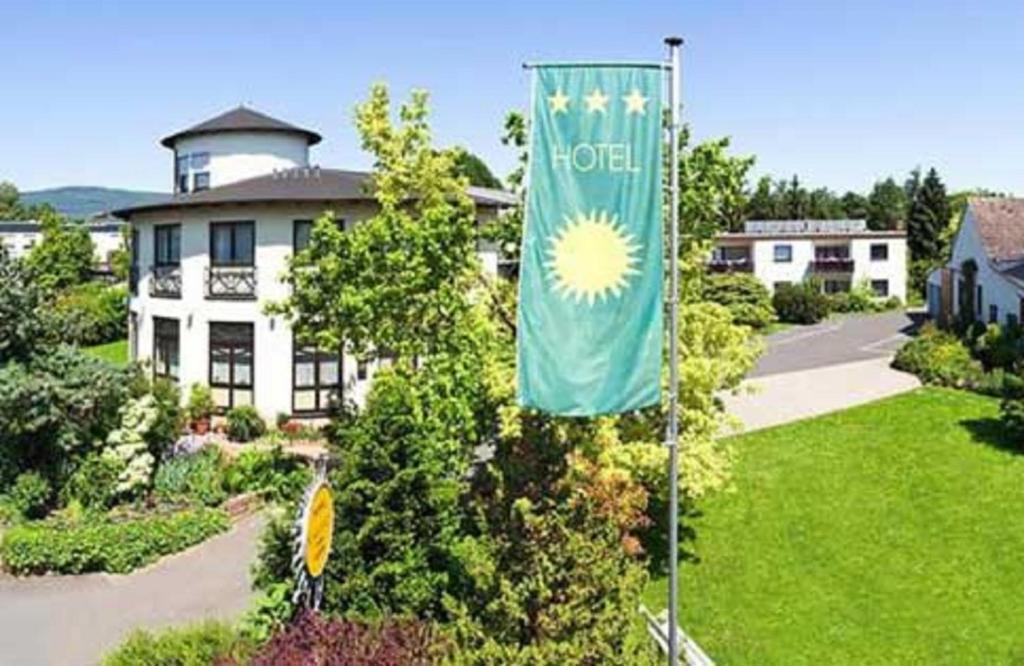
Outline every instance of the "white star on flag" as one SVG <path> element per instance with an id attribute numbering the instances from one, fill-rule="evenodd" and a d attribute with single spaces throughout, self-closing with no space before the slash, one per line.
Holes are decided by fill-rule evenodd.
<path id="1" fill-rule="evenodd" d="M 551 113 L 556 114 L 562 112 L 567 112 L 570 99 L 568 96 L 563 93 L 561 89 L 558 89 L 553 96 L 548 97 Z"/>
<path id="2" fill-rule="evenodd" d="M 607 110 L 607 106 L 609 97 L 602 92 L 598 87 L 592 93 L 584 98 L 588 112 L 598 112 L 605 113 Z"/>
<path id="3" fill-rule="evenodd" d="M 631 114 L 636 113 L 643 115 L 645 115 L 645 106 L 649 98 L 644 97 L 638 89 L 634 88 L 629 95 L 623 96 L 622 100 L 626 103 L 627 109 L 627 113 Z"/>

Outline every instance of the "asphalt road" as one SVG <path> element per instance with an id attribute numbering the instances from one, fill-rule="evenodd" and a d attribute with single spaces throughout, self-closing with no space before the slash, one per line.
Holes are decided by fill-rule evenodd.
<path id="1" fill-rule="evenodd" d="M 207 618 L 233 619 L 247 609 L 252 596 L 248 571 L 256 556 L 258 537 L 265 520 L 261 514 L 245 517 L 228 532 L 184 552 L 164 559 L 149 567 L 128 575 L 91 574 L 87 575 L 18 578 L 0 577 L 0 663 L 4 666 L 72 666 L 97 664 L 104 653 L 117 645 L 134 628 L 154 629 L 190 623 Z"/>
<path id="2" fill-rule="evenodd" d="M 758 377 L 843 364 L 890 356 L 906 341 L 920 321 L 921 316 L 901 311 L 876 314 L 839 316 L 813 326 L 798 326 L 766 337 L 767 348 L 750 377 Z"/>

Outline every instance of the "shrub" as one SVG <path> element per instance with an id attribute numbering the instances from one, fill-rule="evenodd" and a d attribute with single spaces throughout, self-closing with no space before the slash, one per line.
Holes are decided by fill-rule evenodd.
<path id="1" fill-rule="evenodd" d="M 984 332 L 973 341 L 974 354 L 986 369 L 1002 368 L 1004 369 L 1011 368 L 1021 356 L 1024 345 L 1020 327 L 1011 325 L 1004 327 L 992 322 L 986 328 Z"/>
<path id="2" fill-rule="evenodd" d="M 121 422 L 118 428 L 111 431 L 107 438 L 108 449 L 103 454 L 121 465 L 117 488 L 117 493 L 129 496 L 148 488 L 152 480 L 156 459 L 150 451 L 146 438 L 157 420 L 159 413 L 154 395 L 149 394 L 131 400 L 121 409 Z"/>
<path id="3" fill-rule="evenodd" d="M 240 442 L 250 442 L 264 435 L 266 431 L 266 425 L 256 408 L 250 405 L 246 405 L 233 408 L 227 412 L 227 434 L 232 440 Z"/>
<path id="4" fill-rule="evenodd" d="M 0 488 L 12 481 L 11 474 L 29 470 L 37 471 L 50 479 L 52 487 L 60 487 L 81 458 L 95 450 L 95 443 L 106 439 L 107 435 L 119 422 L 119 410 L 129 396 L 134 374 L 132 370 L 116 367 L 69 347 L 61 347 L 49 353 L 37 355 L 28 363 L 11 362 L 0 367 L 0 475 Z"/>
<path id="5" fill-rule="evenodd" d="M 1024 437 L 1024 378 L 1015 374 L 1007 374 L 1004 379 L 1003 392 L 1003 398 L 1000 404 L 1002 423 L 1011 434 L 1018 439 Z"/>
<path id="6" fill-rule="evenodd" d="M 159 465 L 154 481 L 154 494 L 160 500 L 171 502 L 183 501 L 199 503 L 208 506 L 216 506 L 227 498 L 224 482 L 223 466 L 220 452 L 216 447 L 208 446 L 195 453 L 174 457 Z"/>
<path id="7" fill-rule="evenodd" d="M 148 392 L 153 396 L 156 416 L 148 432 L 145 436 L 151 454 L 157 459 L 162 459 L 180 438 L 183 430 L 185 418 L 185 411 L 181 405 L 181 392 L 176 384 L 164 378 L 156 378 L 148 388 Z"/>
<path id="8" fill-rule="evenodd" d="M 61 503 L 66 504 L 77 502 L 86 509 L 106 509 L 113 505 L 117 495 L 117 483 L 123 467 L 116 459 L 100 454 L 94 454 L 85 458 L 61 489 L 60 494 Z"/>
<path id="9" fill-rule="evenodd" d="M 196 383 L 191 386 L 187 407 L 186 410 L 189 421 L 194 424 L 198 421 L 210 419 L 216 409 L 216 405 L 213 399 L 211 389 L 203 384 Z"/>
<path id="10" fill-rule="evenodd" d="M 299 457 L 285 455 L 279 446 L 268 449 L 246 449 L 226 467 L 224 474 L 225 485 L 230 493 L 257 492 L 274 502 L 287 502 L 297 500 L 311 479 L 310 466 Z"/>
<path id="11" fill-rule="evenodd" d="M 128 306 L 128 290 L 122 286 L 107 286 L 97 282 L 87 282 L 82 284 L 73 286 L 60 293 L 54 304 L 56 314 L 60 322 L 64 340 L 83 346 L 91 346 L 123 339 L 127 336 Z"/>
<path id="12" fill-rule="evenodd" d="M 747 273 L 727 273 L 710 275 L 705 278 L 702 288 L 702 300 L 715 302 L 728 308 L 735 323 L 761 329 L 774 321 L 776 317 L 769 292 L 759 279 Z"/>
<path id="13" fill-rule="evenodd" d="M 881 310 L 881 305 L 871 288 L 869 283 L 863 281 L 853 286 L 848 292 L 841 292 L 828 295 L 829 309 L 834 312 L 850 313 L 861 312 L 872 312 Z"/>
<path id="14" fill-rule="evenodd" d="M 0 544 L 0 558 L 9 571 L 16 574 L 41 574 L 49 572 L 67 574 L 98 572 L 125 573 L 150 563 L 164 555 L 180 551 L 228 529 L 229 523 L 228 514 L 218 509 L 198 508 L 167 514 L 155 514 L 119 519 L 109 514 L 79 522 L 57 519 L 21 524 L 6 531 Z"/>
<path id="15" fill-rule="evenodd" d="M 274 636 L 251 660 L 251 666 L 283 666 L 313 664 L 320 666 L 425 666 L 436 663 L 440 646 L 430 625 L 415 620 L 387 621 L 374 625 L 349 620 L 324 617 L 310 611 L 303 611 L 288 625 Z"/>
<path id="16" fill-rule="evenodd" d="M 916 374 L 923 383 L 930 384 L 966 388 L 976 387 L 981 380 L 983 372 L 979 363 L 972 358 L 968 349 L 959 339 L 928 324 L 921 331 L 918 336 L 904 345 L 897 353 L 893 362 L 893 368 Z"/>
<path id="17" fill-rule="evenodd" d="M 11 508 L 24 518 L 33 519 L 41 518 L 46 515 L 52 494 L 51 484 L 46 479 L 36 472 L 26 472 L 19 475 L 7 494 L 7 499 Z"/>
<path id="18" fill-rule="evenodd" d="M 252 645 L 239 636 L 227 623 L 208 621 L 201 624 L 180 629 L 173 629 L 156 634 L 137 629 L 116 649 L 103 659 L 102 666 L 206 666 L 238 660 L 243 664 L 253 649 Z"/>
<path id="19" fill-rule="evenodd" d="M 829 312 L 829 298 L 822 293 L 818 284 L 813 281 L 806 281 L 797 285 L 783 284 L 778 286 L 773 297 L 773 306 L 781 321 L 789 323 L 804 324 L 814 324 L 825 318 Z"/>

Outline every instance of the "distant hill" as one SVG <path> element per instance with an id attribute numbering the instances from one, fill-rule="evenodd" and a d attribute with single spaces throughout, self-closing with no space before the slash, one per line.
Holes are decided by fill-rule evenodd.
<path id="1" fill-rule="evenodd" d="M 23 205 L 35 205 L 47 203 L 60 212 L 72 218 L 85 218 L 93 214 L 134 205 L 147 203 L 168 197 L 165 193 L 84 186 L 68 186 L 21 193 L 20 200 Z"/>

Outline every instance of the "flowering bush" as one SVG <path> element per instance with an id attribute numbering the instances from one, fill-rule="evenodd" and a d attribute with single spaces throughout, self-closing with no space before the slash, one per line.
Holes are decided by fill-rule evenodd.
<path id="1" fill-rule="evenodd" d="M 121 426 L 110 433 L 107 438 L 108 449 L 104 454 L 124 465 L 118 477 L 117 492 L 124 495 L 130 495 L 148 486 L 151 480 L 155 462 L 154 456 L 150 453 L 146 436 L 155 423 L 159 415 L 155 399 L 150 393 L 139 398 L 130 400 L 121 410 Z"/>

